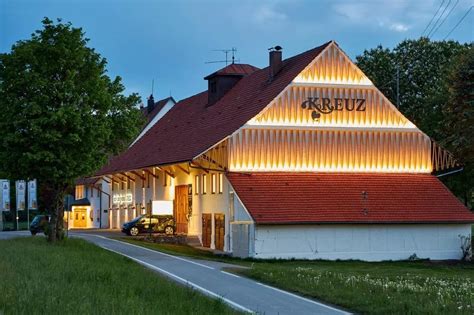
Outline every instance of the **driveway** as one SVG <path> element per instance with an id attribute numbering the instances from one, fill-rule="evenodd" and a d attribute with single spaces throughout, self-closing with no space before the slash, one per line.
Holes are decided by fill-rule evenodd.
<path id="1" fill-rule="evenodd" d="M 207 295 L 219 298 L 231 306 L 242 311 L 264 314 L 347 314 L 347 312 L 325 304 L 309 299 L 242 277 L 223 271 L 224 267 L 239 267 L 219 262 L 199 260 L 171 255 L 159 252 L 99 235 L 95 235 L 87 233 L 73 232 L 72 235 L 78 236 L 106 249 L 131 259 L 180 283 L 190 286 Z"/>
<path id="2" fill-rule="evenodd" d="M 31 236 L 31 233 L 28 231 L 0 231 L 0 240 L 11 239 L 11 238 L 24 237 Z"/>
<path id="3" fill-rule="evenodd" d="M 101 247 L 130 259 L 175 281 L 191 287 L 209 296 L 220 299 L 234 308 L 242 311 L 263 314 L 349 314 L 335 307 L 263 284 L 256 281 L 226 272 L 222 269 L 228 267 L 240 267 L 224 263 L 187 258 L 167 254 L 109 238 L 105 236 L 76 230 L 70 232 L 70 236 L 80 237 Z M 23 232 L 0 232 L 0 239 L 4 239 L 30 235 L 25 231 Z"/>

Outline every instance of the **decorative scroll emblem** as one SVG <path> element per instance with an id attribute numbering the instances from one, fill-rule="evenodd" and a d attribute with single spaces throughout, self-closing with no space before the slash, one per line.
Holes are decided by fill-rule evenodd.
<path id="1" fill-rule="evenodd" d="M 332 99 L 328 98 L 308 97 L 308 99 L 301 103 L 301 107 L 304 109 L 312 110 L 311 116 L 314 120 L 318 120 L 321 116 L 321 114 L 329 114 L 335 111 L 344 111 L 342 110 L 351 111 L 366 111 L 366 100 L 357 98 L 358 99 L 350 98 L 336 98 Z"/>

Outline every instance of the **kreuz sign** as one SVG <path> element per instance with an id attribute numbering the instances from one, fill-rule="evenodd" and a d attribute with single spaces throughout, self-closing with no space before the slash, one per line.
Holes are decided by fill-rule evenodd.
<path id="1" fill-rule="evenodd" d="M 366 100 L 357 98 L 337 98 L 329 99 L 331 98 L 308 97 L 308 99 L 301 103 L 301 107 L 304 109 L 313 110 L 311 115 L 314 120 L 320 119 L 321 114 L 329 114 L 335 111 L 344 111 L 342 110 L 351 111 L 366 111 Z"/>

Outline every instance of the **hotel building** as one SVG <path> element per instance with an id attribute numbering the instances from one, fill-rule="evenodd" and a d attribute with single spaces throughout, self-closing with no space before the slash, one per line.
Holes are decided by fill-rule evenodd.
<path id="1" fill-rule="evenodd" d="M 284 60 L 279 46 L 269 52 L 269 66 L 261 69 L 245 64 L 231 64 L 205 77 L 208 82 L 208 90 L 177 102 L 151 126 L 124 152 L 76 187 L 77 198 L 87 197 L 92 205 L 79 210 L 93 216 L 94 226 L 116 229 L 124 222 L 168 203 L 172 208 L 176 223 L 176 231 L 196 240 L 203 246 L 231 253 L 237 257 L 278 258 L 388 260 L 407 259 L 414 254 L 421 258 L 440 259 L 458 259 L 462 256 L 460 235 L 470 235 L 474 216 L 435 176 L 461 168 L 456 160 L 407 119 L 372 83 L 335 42 L 331 42 Z"/>

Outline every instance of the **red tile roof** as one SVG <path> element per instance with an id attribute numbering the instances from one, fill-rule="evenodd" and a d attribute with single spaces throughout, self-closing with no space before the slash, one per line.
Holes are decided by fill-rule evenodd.
<path id="1" fill-rule="evenodd" d="M 205 77 L 206 80 L 216 75 L 247 75 L 252 73 L 260 69 L 254 66 L 247 64 L 231 64 L 227 66 Z"/>
<path id="2" fill-rule="evenodd" d="M 270 83 L 268 68 L 255 71 L 244 77 L 228 92 L 212 106 L 206 106 L 208 101 L 207 92 L 200 93 L 179 102 L 138 141 L 122 154 L 112 159 L 109 164 L 96 173 L 96 176 L 160 165 L 189 161 L 205 151 L 237 130 L 249 120 L 255 116 L 281 92 L 330 42 L 283 61 L 283 67 Z"/>
<path id="3" fill-rule="evenodd" d="M 333 223 L 425 223 L 436 222 L 449 223 L 474 222 L 474 213 L 467 209 L 436 177 L 426 174 L 400 174 L 304 173 L 281 173 L 253 173 L 249 174 L 231 173 L 227 176 L 241 201 L 257 224 Z M 363 200 L 363 192 L 367 193 L 367 199 Z"/>

